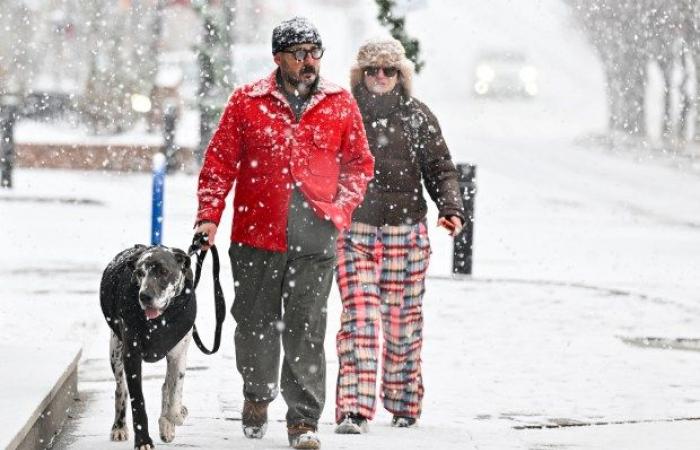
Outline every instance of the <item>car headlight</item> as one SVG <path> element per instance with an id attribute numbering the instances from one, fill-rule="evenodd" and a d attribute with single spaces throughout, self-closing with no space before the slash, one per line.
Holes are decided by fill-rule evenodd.
<path id="1" fill-rule="evenodd" d="M 533 82 L 529 82 L 525 84 L 525 91 L 526 91 L 528 95 L 533 96 L 537 95 L 539 91 L 537 84 L 538 83 Z"/>
<path id="2" fill-rule="evenodd" d="M 148 96 L 140 94 L 132 94 L 131 99 L 131 105 L 133 110 L 140 113 L 146 113 L 150 111 L 152 106 L 151 102 Z"/>
<path id="3" fill-rule="evenodd" d="M 492 81 L 495 77 L 495 73 L 494 69 L 490 66 L 485 64 L 482 64 L 476 67 L 476 75 L 478 80 L 488 83 Z"/>
<path id="4" fill-rule="evenodd" d="M 519 74 L 521 80 L 525 83 L 534 83 L 537 79 L 537 71 L 534 67 L 530 66 L 525 66 L 520 69 Z"/>
<path id="5" fill-rule="evenodd" d="M 489 89 L 489 85 L 487 82 L 481 81 L 477 81 L 474 86 L 474 91 L 479 95 L 483 95 L 487 93 Z"/>

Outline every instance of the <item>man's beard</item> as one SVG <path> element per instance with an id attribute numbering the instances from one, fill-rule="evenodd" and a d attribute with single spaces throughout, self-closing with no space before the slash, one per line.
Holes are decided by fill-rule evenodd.
<path id="1" fill-rule="evenodd" d="M 290 85 L 294 87 L 299 96 L 305 96 L 309 94 L 312 87 L 316 81 L 318 77 L 316 69 L 312 66 L 303 66 L 298 75 L 291 72 L 284 72 L 284 78 Z M 315 75 L 311 80 L 305 80 L 300 77 L 305 74 L 310 73 Z"/>

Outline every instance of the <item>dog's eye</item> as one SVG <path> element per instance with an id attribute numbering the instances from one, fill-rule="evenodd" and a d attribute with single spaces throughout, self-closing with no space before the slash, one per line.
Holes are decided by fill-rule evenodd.
<path id="1" fill-rule="evenodd" d="M 135 276 L 140 279 L 144 277 L 145 275 L 145 273 L 143 269 L 136 269 L 134 273 Z"/>

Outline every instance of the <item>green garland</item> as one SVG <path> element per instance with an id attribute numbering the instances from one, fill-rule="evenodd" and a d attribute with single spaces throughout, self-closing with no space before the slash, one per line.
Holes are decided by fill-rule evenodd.
<path id="1" fill-rule="evenodd" d="M 404 27 L 406 18 L 395 16 L 392 11 L 395 6 L 395 0 L 376 0 L 379 10 L 377 18 L 381 24 L 389 29 L 391 36 L 401 42 L 405 49 L 407 58 L 415 64 L 416 73 L 419 73 L 422 68 L 426 63 L 419 58 L 420 50 L 420 44 L 418 40 L 410 37 L 406 34 Z"/>

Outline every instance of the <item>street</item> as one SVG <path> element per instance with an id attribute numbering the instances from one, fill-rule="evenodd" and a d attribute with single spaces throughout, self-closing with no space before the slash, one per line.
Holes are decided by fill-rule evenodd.
<path id="1" fill-rule="evenodd" d="M 451 276 L 451 239 L 435 225 L 438 215 L 431 204 L 428 221 L 433 252 L 427 279 L 423 357 L 425 389 L 424 410 L 417 429 L 390 428 L 391 415 L 380 408 L 366 436 L 333 435 L 336 372 L 335 334 L 339 328 L 340 300 L 335 284 L 328 302 L 328 325 L 326 337 L 327 396 L 319 433 L 324 448 L 485 449 L 571 449 L 688 450 L 698 448 L 700 411 L 700 353 L 663 344 L 677 338 L 700 339 L 700 169 L 696 142 L 683 155 L 639 147 L 609 149 L 604 143 L 606 121 L 605 84 L 593 51 L 571 24 L 560 1 L 546 0 L 537 8 L 505 14 L 511 2 L 498 2 L 501 22 L 489 3 L 466 10 L 423 9 L 415 12 L 411 23 L 431 59 L 416 83 L 416 94 L 436 114 L 455 162 L 477 164 L 473 277 L 457 279 Z M 80 401 L 53 449 L 68 450 L 129 448 L 133 442 L 109 443 L 115 392 L 108 357 L 108 330 L 98 306 L 98 283 L 104 267 L 122 248 L 149 241 L 151 180 L 148 174 L 27 169 L 16 169 L 14 190 L 0 192 L 0 279 L 0 335 L 6 345 L 76 342 L 84 346 L 79 375 Z M 262 441 L 247 440 L 241 432 L 242 382 L 236 370 L 232 335 L 236 323 L 227 315 L 220 353 L 207 357 L 191 346 L 183 396 L 190 415 L 172 444 L 161 444 L 156 436 L 164 362 L 145 367 L 144 381 L 152 438 L 163 448 L 287 448 L 282 398 L 271 404 L 269 432 Z M 543 80 L 537 98 L 496 101 L 471 97 L 467 74 L 472 60 L 444 50 L 445 36 L 473 51 L 473 40 L 498 22 L 516 38 L 527 35 Z M 164 245 L 188 247 L 196 210 L 196 174 L 177 173 L 165 181 Z M 213 337 L 214 311 L 212 290 L 207 275 L 198 294 L 197 326 L 207 346 Z M 224 292 L 229 308 L 233 299 L 229 260 L 224 259 L 221 270 Z M 231 227 L 230 202 L 217 237 L 223 256 Z M 440 23 L 443 36 L 436 36 L 433 23 Z"/>

